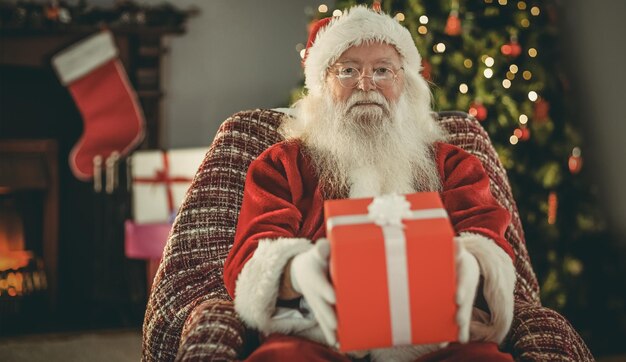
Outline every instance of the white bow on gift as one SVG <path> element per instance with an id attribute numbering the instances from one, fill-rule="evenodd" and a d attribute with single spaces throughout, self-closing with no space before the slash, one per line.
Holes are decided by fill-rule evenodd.
<path id="1" fill-rule="evenodd" d="M 403 228 L 402 219 L 410 218 L 412 214 L 410 209 L 411 205 L 404 195 L 388 194 L 379 197 L 375 197 L 372 202 L 368 207 L 368 216 L 377 226 L 399 226 Z"/>

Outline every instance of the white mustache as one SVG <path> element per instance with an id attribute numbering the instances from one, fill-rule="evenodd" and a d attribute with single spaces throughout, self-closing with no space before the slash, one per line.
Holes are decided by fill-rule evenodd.
<path id="1" fill-rule="evenodd" d="M 379 93 L 375 91 L 367 92 L 359 91 L 355 91 L 346 102 L 346 107 L 348 110 L 355 106 L 363 104 L 374 104 L 380 106 L 385 112 L 389 112 L 389 104 L 387 100 Z"/>

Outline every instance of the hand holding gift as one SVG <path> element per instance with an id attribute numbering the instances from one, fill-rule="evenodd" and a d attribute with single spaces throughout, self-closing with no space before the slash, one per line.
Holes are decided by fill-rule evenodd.
<path id="1" fill-rule="evenodd" d="M 456 243 L 457 247 L 456 261 L 457 277 L 457 283 L 456 300 L 458 308 L 456 316 L 456 320 L 459 326 L 459 342 L 466 343 L 469 341 L 470 332 L 470 324 L 473 306 L 479 281 L 480 274 L 478 262 L 474 256 L 466 250 L 466 248 L 460 243 Z"/>
<path id="2" fill-rule="evenodd" d="M 315 243 L 314 247 L 294 257 L 291 263 L 290 270 L 290 275 L 292 287 L 296 292 L 301 293 L 309 305 L 314 315 L 320 326 L 329 345 L 335 345 L 336 341 L 335 332 L 337 324 L 335 313 L 333 306 L 335 303 L 335 292 L 328 278 L 328 261 L 330 253 L 330 245 L 328 239 L 322 238 Z"/>

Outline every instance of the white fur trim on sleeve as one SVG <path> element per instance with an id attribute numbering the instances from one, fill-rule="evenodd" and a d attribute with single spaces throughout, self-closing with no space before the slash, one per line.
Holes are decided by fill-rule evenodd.
<path id="1" fill-rule="evenodd" d="M 470 333 L 472 340 L 490 341 L 498 343 L 502 342 L 509 330 L 513 319 L 514 301 L 514 291 L 516 276 L 512 260 L 508 254 L 491 239 L 482 235 L 473 233 L 462 233 L 455 239 L 461 244 L 477 259 L 484 282 L 483 294 L 490 309 L 490 316 L 485 321 L 477 320 L 471 320 Z"/>
<path id="2" fill-rule="evenodd" d="M 108 31 L 102 31 L 79 42 L 73 45 L 67 49 L 55 55 L 52 59 L 52 64 L 64 86 L 82 77 L 117 56 L 118 52 L 114 42 L 112 34 Z"/>
<path id="3" fill-rule="evenodd" d="M 316 325 L 316 321 L 311 319 L 297 318 L 285 318 L 275 319 L 271 317 L 275 314 L 279 287 L 283 269 L 290 258 L 309 249 L 313 246 L 310 240 L 302 238 L 280 238 L 275 240 L 265 239 L 259 241 L 258 246 L 251 259 L 247 261 L 236 282 L 234 303 L 235 309 L 242 319 L 248 326 L 267 334 L 274 332 L 289 334 L 299 333 Z"/>

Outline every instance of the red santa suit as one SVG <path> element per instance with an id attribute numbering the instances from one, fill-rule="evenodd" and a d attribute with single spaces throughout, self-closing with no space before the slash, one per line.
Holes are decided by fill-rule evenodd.
<path id="1" fill-rule="evenodd" d="M 316 240 L 325 236 L 323 208 L 324 197 L 313 166 L 301 142 L 296 139 L 273 145 L 251 163 L 247 175 L 234 244 L 225 262 L 224 277 L 226 289 L 234 300 L 235 308 L 242 319 L 249 327 L 257 329 L 265 336 L 275 333 L 301 336 L 325 344 L 323 336 L 314 318 L 299 313 L 297 309 L 287 310 L 277 305 L 278 290 L 283 269 L 290 258 L 309 249 Z M 439 142 L 435 146 L 435 162 L 442 185 L 440 195 L 456 233 L 456 237 L 478 261 L 483 279 L 483 293 L 489 308 L 489 314 L 483 313 L 480 318 L 472 321 L 471 340 L 501 343 L 512 322 L 515 273 L 513 266 L 513 250 L 503 236 L 510 220 L 510 214 L 496 202 L 489 190 L 489 179 L 478 159 L 458 147 Z M 433 346 L 420 350 L 415 356 L 434 350 Z"/>

